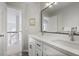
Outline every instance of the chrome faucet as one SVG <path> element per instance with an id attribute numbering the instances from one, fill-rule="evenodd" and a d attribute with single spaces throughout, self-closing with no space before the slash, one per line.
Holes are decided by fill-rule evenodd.
<path id="1" fill-rule="evenodd" d="M 74 41 L 74 35 L 77 29 L 77 27 L 72 27 L 70 33 L 69 31 L 69 36 L 71 41 Z"/>

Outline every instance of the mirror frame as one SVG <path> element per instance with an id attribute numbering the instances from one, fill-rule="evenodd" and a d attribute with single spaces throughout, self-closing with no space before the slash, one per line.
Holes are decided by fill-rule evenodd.
<path id="1" fill-rule="evenodd" d="M 45 11 L 48 7 L 49 9 L 49 6 L 54 4 L 56 2 L 54 2 L 52 3 L 43 9 L 41 11 L 41 22 L 40 20 L 41 28 L 41 32 L 44 33 L 51 33 L 58 34 L 62 34 L 69 35 L 69 33 L 59 32 L 53 32 L 43 31 L 43 23 L 42 25 L 43 21 L 42 17 L 43 15 L 43 11 Z M 75 33 L 73 34 L 79 36 L 79 33 Z"/>

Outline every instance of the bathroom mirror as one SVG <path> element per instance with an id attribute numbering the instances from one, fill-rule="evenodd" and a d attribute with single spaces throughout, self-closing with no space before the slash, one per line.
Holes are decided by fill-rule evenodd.
<path id="1" fill-rule="evenodd" d="M 41 26 L 42 24 L 41 29 L 42 32 L 46 32 L 53 33 L 51 32 L 56 33 L 68 33 L 72 30 L 70 29 L 74 27 L 77 34 L 79 31 L 79 2 L 54 2 L 52 3 L 44 9 L 41 11 Z"/>

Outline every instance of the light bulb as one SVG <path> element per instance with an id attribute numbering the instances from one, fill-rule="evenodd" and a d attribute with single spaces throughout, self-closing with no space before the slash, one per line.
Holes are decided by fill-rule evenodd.
<path id="1" fill-rule="evenodd" d="M 59 3 L 55 2 L 54 5 L 57 5 Z"/>
<path id="2" fill-rule="evenodd" d="M 48 7 L 51 8 L 53 6 L 51 5 Z"/>
<path id="3" fill-rule="evenodd" d="M 46 6 L 49 6 L 50 4 L 51 3 L 46 3 Z"/>

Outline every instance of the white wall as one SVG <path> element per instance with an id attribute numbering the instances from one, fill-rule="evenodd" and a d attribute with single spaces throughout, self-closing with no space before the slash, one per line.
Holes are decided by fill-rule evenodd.
<path id="1" fill-rule="evenodd" d="M 50 32 L 54 31 L 52 32 L 57 32 L 57 16 L 51 16 L 53 17 L 49 17 L 47 24 L 46 31 Z"/>
<path id="2" fill-rule="evenodd" d="M 79 3 L 74 3 L 71 5 L 67 7 L 69 8 L 65 8 L 63 16 L 62 20 L 63 18 L 64 22 L 63 20 L 64 23 L 63 24 L 64 26 L 68 26 L 72 27 L 75 26 L 79 26 Z"/>
<path id="3" fill-rule="evenodd" d="M 27 50 L 28 48 L 27 44 L 28 46 L 28 37 L 26 37 L 30 34 L 38 34 L 40 31 L 40 5 L 37 1 L 37 3 L 33 2 L 29 2 L 25 4 L 27 5 L 27 6 L 25 10 L 25 18 L 24 22 L 25 24 L 23 26 L 24 31 L 23 32 L 24 34 L 23 35 L 24 37 L 23 38 L 25 41 L 24 50 Z M 29 19 L 31 18 L 35 18 L 35 23 L 36 21 L 35 26 L 30 26 L 29 23 Z M 26 10 L 27 10 L 27 11 L 26 12 Z"/>
<path id="4" fill-rule="evenodd" d="M 71 3 L 71 4 L 67 6 L 64 8 L 63 9 L 63 10 L 57 12 L 60 12 L 56 14 L 58 17 L 58 31 L 63 31 L 62 28 L 63 27 L 71 27 L 69 28 L 74 27 L 75 27 L 79 26 L 79 22 L 78 24 L 79 20 L 79 3 Z"/>

